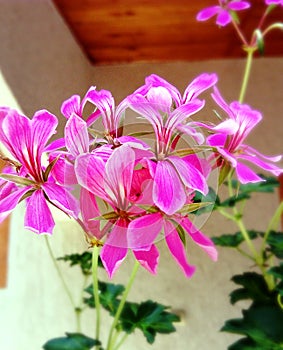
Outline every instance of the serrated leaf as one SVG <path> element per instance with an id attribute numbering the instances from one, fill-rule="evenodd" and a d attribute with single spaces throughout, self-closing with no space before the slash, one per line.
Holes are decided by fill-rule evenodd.
<path id="1" fill-rule="evenodd" d="M 253 301 L 264 303 L 273 303 L 275 299 L 274 292 L 269 291 L 263 276 L 258 274 L 254 272 L 246 272 L 241 275 L 236 275 L 232 277 L 232 281 L 236 284 L 241 285 L 243 288 L 236 289 L 230 293 L 230 302 L 233 304 L 241 300 L 251 299 Z"/>
<path id="2" fill-rule="evenodd" d="M 276 278 L 282 280 L 283 280 L 283 264 L 282 262 L 279 266 L 275 266 L 269 269 L 268 272 L 268 273 L 272 275 Z"/>
<path id="3" fill-rule="evenodd" d="M 236 204 L 237 203 L 243 200 L 246 200 L 250 198 L 250 195 L 248 193 L 244 193 L 244 192 L 242 193 L 238 193 L 237 195 L 230 197 L 219 204 L 220 207 L 234 207 Z"/>
<path id="4" fill-rule="evenodd" d="M 243 338 L 239 340 L 232 345 L 228 347 L 228 350 L 259 350 L 258 345 L 257 343 L 252 340 L 248 338 Z M 263 348 L 260 350 L 271 350 L 269 349 Z"/>
<path id="5" fill-rule="evenodd" d="M 92 264 L 92 253 L 91 253 L 87 251 L 80 254 L 72 254 L 57 258 L 57 260 L 62 261 L 69 262 L 70 266 L 74 266 L 78 265 L 81 269 L 81 270 L 84 275 L 88 275 L 91 274 Z M 98 265 L 103 268 L 103 265 L 100 259 L 99 257 Z"/>
<path id="6" fill-rule="evenodd" d="M 268 250 L 269 251 L 273 253 L 277 258 L 282 259 L 283 259 L 283 233 L 281 232 L 279 232 L 271 231 L 267 239 L 267 244 L 269 245 Z"/>
<path id="7" fill-rule="evenodd" d="M 278 350 L 283 348 L 283 334 L 282 330 L 283 320 L 283 311 L 278 307 L 274 305 L 268 305 L 254 304 L 247 310 L 243 310 L 243 319 L 234 319 L 227 321 L 221 331 L 223 331 L 231 333 L 244 335 L 256 343 L 259 349 L 263 349 Z"/>
<path id="8" fill-rule="evenodd" d="M 235 248 L 239 246 L 244 240 L 243 236 L 241 232 L 237 232 L 233 234 L 224 234 L 220 236 L 210 238 L 213 240 L 214 244 L 218 246 Z M 258 231 L 249 230 L 248 233 L 250 239 L 254 239 L 258 237 L 261 233 L 257 232 Z"/>
<path id="9" fill-rule="evenodd" d="M 43 345 L 43 349 L 46 350 L 87 350 L 91 349 L 96 345 L 100 345 L 100 342 L 96 340 L 86 336 L 80 333 L 66 333 L 66 337 L 61 337 L 52 339 L 47 342 Z"/>
<path id="10" fill-rule="evenodd" d="M 120 325 L 124 331 L 128 333 L 132 333 L 136 328 L 140 329 L 146 338 L 148 343 L 152 344 L 154 341 L 157 333 L 167 334 L 175 331 L 174 322 L 179 322 L 180 320 L 178 316 L 173 313 L 167 311 L 168 307 L 158 303 L 148 300 L 140 304 L 134 303 L 126 303 L 120 319 Z"/>
<path id="11" fill-rule="evenodd" d="M 99 293 L 100 301 L 101 305 L 112 315 L 116 313 L 120 300 L 119 298 L 122 294 L 124 290 L 124 286 L 119 284 L 115 284 L 99 281 L 98 283 L 100 294 Z M 84 298 L 84 302 L 90 307 L 95 307 L 94 302 L 93 291 L 93 287 L 91 284 L 89 287 L 84 290 L 91 296 L 88 298 Z"/>

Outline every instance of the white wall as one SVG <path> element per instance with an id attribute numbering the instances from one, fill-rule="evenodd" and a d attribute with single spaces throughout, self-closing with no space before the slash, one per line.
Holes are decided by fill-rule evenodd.
<path id="1" fill-rule="evenodd" d="M 145 76 L 154 73 L 159 74 L 182 90 L 198 74 L 205 71 L 219 73 L 219 86 L 225 98 L 232 100 L 238 96 L 243 66 L 243 60 L 167 63 L 120 65 L 104 67 L 91 67 L 49 1 L 11 1 L 1 2 L 0 21 L 1 28 L 0 33 L 1 44 L 0 67 L 21 108 L 28 114 L 45 107 L 57 114 L 63 99 L 74 93 L 84 94 L 89 85 L 96 85 L 98 89 L 110 89 L 118 102 L 144 82 Z M 249 262 L 243 262 L 236 253 L 220 249 L 219 262 L 213 263 L 193 244 L 188 247 L 191 261 L 197 266 L 197 272 L 191 280 L 186 280 L 161 243 L 161 260 L 157 277 L 153 277 L 141 269 L 130 298 L 136 300 L 153 299 L 183 311 L 185 315 L 183 322 L 177 326 L 177 333 L 167 336 L 158 336 L 152 349 L 196 350 L 201 349 L 224 350 L 236 337 L 218 332 L 226 319 L 239 316 L 241 305 L 230 306 L 228 296 L 233 287 L 229 280 L 232 275 L 250 267 Z M 63 335 L 64 331 L 75 332 L 75 323 L 66 297 L 60 286 L 60 282 L 48 255 L 43 236 L 39 237 L 22 229 L 23 208 L 21 207 L 13 214 L 10 241 L 8 287 L 0 291 L 0 349 L 15 350 L 38 350 L 47 339 Z M 283 58 L 256 60 L 246 101 L 263 112 L 265 119 L 250 138 L 252 145 L 267 154 L 282 153 L 282 114 Z M 58 219 L 58 227 L 50 241 L 57 256 L 87 249 L 83 235 L 73 223 Z M 261 229 L 277 205 L 277 195 L 266 201 L 258 200 L 250 213 L 249 224 Z M 225 232 L 233 232 L 234 228 L 224 219 L 212 216 L 203 229 L 209 236 Z M 124 349 L 144 350 L 149 346 L 137 332 L 137 337 L 130 337 Z M 125 281 L 131 268 L 132 258 L 121 267 L 113 281 Z M 70 286 L 81 285 L 82 279 L 75 273 L 67 272 L 67 280 Z M 94 332 L 90 317 L 84 321 L 85 330 L 91 337 Z M 102 333 L 106 334 L 107 317 L 103 317 Z"/>

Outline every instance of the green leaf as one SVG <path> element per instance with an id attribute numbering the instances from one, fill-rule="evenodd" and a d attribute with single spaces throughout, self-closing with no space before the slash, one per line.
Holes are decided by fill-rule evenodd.
<path id="1" fill-rule="evenodd" d="M 250 198 L 250 195 L 247 193 L 238 193 L 237 195 L 230 197 L 219 204 L 219 206 L 224 207 L 233 207 L 237 204 L 236 203 Z"/>
<path id="2" fill-rule="evenodd" d="M 283 349 L 283 334 L 282 330 L 283 320 L 283 311 L 277 305 L 268 305 L 254 304 L 247 310 L 243 310 L 243 319 L 233 319 L 227 321 L 221 331 L 244 335 L 258 345 L 256 349 L 275 350 Z M 241 349 L 239 348 L 231 347 L 228 349 Z"/>
<path id="3" fill-rule="evenodd" d="M 119 284 L 115 284 L 99 281 L 98 283 L 100 294 L 99 293 L 100 301 L 101 305 L 108 311 L 109 311 L 111 315 L 115 315 L 116 312 L 120 301 L 119 297 L 121 296 L 124 290 L 124 286 Z M 85 304 L 86 304 L 90 307 L 95 307 L 94 302 L 93 291 L 93 287 L 92 285 L 91 285 L 84 290 L 91 296 L 89 297 L 84 299 Z"/>
<path id="4" fill-rule="evenodd" d="M 279 232 L 271 231 L 267 239 L 267 244 L 269 245 L 268 250 L 269 251 L 273 253 L 277 258 L 282 259 L 283 259 L 283 233 L 281 232 Z"/>
<path id="5" fill-rule="evenodd" d="M 232 345 L 228 347 L 228 350 L 259 350 L 258 345 L 257 343 L 252 340 L 248 338 L 243 338 L 239 340 Z M 269 350 L 271 349 L 262 349 L 260 350 Z"/>
<path id="6" fill-rule="evenodd" d="M 243 236 L 241 232 L 237 232 L 233 234 L 224 234 L 220 236 L 210 238 L 213 240 L 214 244 L 218 246 L 235 248 L 239 246 L 244 240 Z M 257 238 L 260 233 L 256 231 L 250 230 L 248 232 L 250 238 L 253 239 Z"/>
<path id="7" fill-rule="evenodd" d="M 120 326 L 125 332 L 130 333 L 134 332 L 135 329 L 140 329 L 146 338 L 147 342 L 151 344 L 154 342 L 157 333 L 166 334 L 173 332 L 176 330 L 173 324 L 175 322 L 179 322 L 180 320 L 179 316 L 167 311 L 168 307 L 158 303 L 148 300 L 140 304 L 127 302 L 121 315 L 120 322 Z"/>
<path id="8" fill-rule="evenodd" d="M 72 254 L 57 258 L 57 260 L 61 260 L 70 263 L 70 266 L 74 266 L 78 265 L 81 269 L 82 273 L 85 275 L 89 275 L 93 272 L 91 272 L 92 266 L 92 253 L 87 251 L 80 254 Z M 103 265 L 100 259 L 99 260 L 99 266 L 103 268 Z"/>
<path id="9" fill-rule="evenodd" d="M 268 273 L 272 275 L 277 279 L 279 279 L 283 281 L 283 263 L 282 263 L 278 266 L 273 267 L 268 270 Z"/>
<path id="10" fill-rule="evenodd" d="M 92 348 L 96 345 L 100 345 L 100 342 L 94 339 L 88 337 L 80 333 L 66 333 L 66 337 L 55 338 L 50 340 L 43 345 L 43 349 L 46 350 L 88 350 Z"/>
<path id="11" fill-rule="evenodd" d="M 243 287 L 235 290 L 231 292 L 230 296 L 230 300 L 233 305 L 240 300 L 250 299 L 253 301 L 264 303 L 274 303 L 275 297 L 274 292 L 270 292 L 267 287 L 266 283 L 262 275 L 258 274 L 254 272 L 246 272 L 241 275 L 236 275 L 232 277 L 232 281 L 236 284 L 240 285 Z"/>

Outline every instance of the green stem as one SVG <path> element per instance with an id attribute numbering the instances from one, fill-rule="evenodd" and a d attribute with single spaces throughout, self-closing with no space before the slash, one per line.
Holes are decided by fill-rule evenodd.
<path id="1" fill-rule="evenodd" d="M 239 102 L 242 103 L 243 103 L 246 92 L 249 79 L 251 71 L 252 61 L 254 52 L 256 51 L 256 47 L 252 47 L 248 46 L 244 49 L 247 53 L 247 57 L 245 69 L 239 97 Z"/>
<path id="2" fill-rule="evenodd" d="M 109 334 L 106 350 L 112 350 L 114 345 L 115 345 L 113 341 L 113 334 L 117 325 L 119 321 L 120 316 L 122 312 L 127 299 L 129 293 L 133 283 L 138 270 L 139 264 L 136 260 L 130 277 L 127 285 L 124 291 L 119 305 L 114 318 Z"/>
<path id="3" fill-rule="evenodd" d="M 99 251 L 99 247 L 95 246 L 93 247 L 92 258 L 92 270 L 93 290 L 94 300 L 96 312 L 96 322 L 95 339 L 99 341 L 100 339 L 100 301 L 99 296 L 98 275 L 98 265 Z M 97 348 L 98 350 L 98 345 Z"/>
<path id="4" fill-rule="evenodd" d="M 258 253 L 252 241 L 249 236 L 248 232 L 245 227 L 243 221 L 239 216 L 237 219 L 236 217 L 236 222 L 244 239 L 245 239 L 247 245 L 255 261 L 258 265 L 262 265 L 262 259 L 260 255 Z"/>

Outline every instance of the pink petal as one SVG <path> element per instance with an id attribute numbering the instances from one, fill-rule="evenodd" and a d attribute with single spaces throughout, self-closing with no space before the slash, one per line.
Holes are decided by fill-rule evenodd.
<path id="1" fill-rule="evenodd" d="M 208 7 L 200 11 L 197 15 L 196 19 L 199 21 L 205 21 L 209 19 L 218 13 L 221 9 L 221 7 L 219 6 L 210 6 L 212 7 Z"/>
<path id="2" fill-rule="evenodd" d="M 223 147 L 225 144 L 227 137 L 227 135 L 223 134 L 215 134 L 207 137 L 207 143 L 211 146 L 218 146 Z"/>
<path id="3" fill-rule="evenodd" d="M 38 234 L 52 234 L 53 229 L 55 225 L 51 212 L 47 204 L 42 190 L 36 190 L 32 195 L 27 201 L 26 214 L 25 212 L 24 227 Z"/>
<path id="4" fill-rule="evenodd" d="M 77 156 L 84 153 L 88 153 L 89 149 L 89 138 L 88 133 L 87 126 L 86 122 L 75 114 L 73 114 L 68 120 L 66 124 L 65 131 L 65 138 L 66 146 L 68 150 L 73 156 Z"/>
<path id="5" fill-rule="evenodd" d="M 232 2 L 228 3 L 227 7 L 231 10 L 236 11 L 243 10 L 249 8 L 250 8 L 250 3 L 245 1 L 230 1 Z"/>
<path id="6" fill-rule="evenodd" d="M 148 91 L 151 87 L 162 87 L 166 88 L 166 90 L 170 92 L 170 94 L 178 107 L 181 103 L 181 97 L 180 93 L 177 88 L 168 82 L 164 79 L 155 74 L 152 74 L 145 78 L 146 85 L 141 88 L 137 91 L 143 95 L 146 95 Z"/>
<path id="7" fill-rule="evenodd" d="M 138 251 L 133 251 L 134 254 L 136 258 L 142 266 L 150 272 L 150 273 L 155 274 L 157 273 L 157 269 L 159 258 L 159 253 L 155 245 L 152 245 L 150 249 L 146 251 L 142 250 Z"/>
<path id="8" fill-rule="evenodd" d="M 206 102 L 196 99 L 195 100 L 187 102 L 187 103 L 180 106 L 173 111 L 170 116 L 168 120 L 165 124 L 165 128 L 172 130 L 179 124 L 190 117 L 193 114 L 201 110 Z"/>
<path id="9" fill-rule="evenodd" d="M 127 253 L 127 248 L 114 247 L 107 244 L 105 244 L 102 249 L 100 255 L 100 257 L 106 270 L 108 274 L 109 278 L 112 278 L 114 274 L 122 263 L 126 257 Z"/>
<path id="10" fill-rule="evenodd" d="M 105 166 L 105 162 L 101 158 L 91 154 L 80 155 L 76 160 L 75 165 L 75 170 L 78 181 L 81 186 L 85 188 L 89 191 L 102 198 L 103 199 L 108 200 L 108 197 L 105 192 L 104 186 Z"/>
<path id="11" fill-rule="evenodd" d="M 165 239 L 168 247 L 173 257 L 182 269 L 185 275 L 190 278 L 194 274 L 195 270 L 195 267 L 189 264 L 187 260 L 186 253 L 186 251 L 182 242 L 174 226 L 171 222 L 167 221 L 166 220 L 165 229 Z"/>
<path id="12" fill-rule="evenodd" d="M 112 228 L 108 235 L 106 240 L 106 244 L 109 245 L 121 248 L 128 248 L 129 244 L 128 243 L 127 230 L 128 232 L 128 220 L 121 218 L 119 218 L 112 227 Z"/>
<path id="13" fill-rule="evenodd" d="M 218 132 L 223 133 L 227 135 L 234 135 L 239 129 L 239 125 L 235 120 L 231 119 L 226 119 L 226 120 L 222 122 L 216 126 L 212 128 L 212 130 Z"/>
<path id="14" fill-rule="evenodd" d="M 205 195 L 208 191 L 208 187 L 206 181 L 204 177 L 194 165 L 176 156 L 171 156 L 167 158 L 171 162 L 175 168 L 185 186 L 190 187 L 188 188 L 193 189 L 199 191 Z"/>
<path id="15" fill-rule="evenodd" d="M 232 18 L 230 14 L 227 10 L 223 10 L 220 12 L 219 13 L 217 17 L 216 24 L 220 25 L 218 26 L 223 26 L 223 27 L 229 24 L 232 20 Z"/>
<path id="16" fill-rule="evenodd" d="M 237 177 L 242 184 L 253 183 L 263 181 L 265 181 L 261 178 L 253 171 L 248 167 L 245 165 L 241 163 L 238 163 L 236 167 L 236 171 Z"/>
<path id="17" fill-rule="evenodd" d="M 210 257 L 213 261 L 216 261 L 218 257 L 218 253 L 212 240 L 207 237 L 201 232 L 197 229 L 189 219 L 185 218 L 184 217 L 180 223 L 180 224 L 187 232 L 191 237 L 195 243 L 201 247 Z"/>
<path id="18" fill-rule="evenodd" d="M 279 176 L 283 171 L 283 169 L 281 168 L 280 168 L 274 164 L 262 160 L 256 156 L 252 156 L 244 154 L 240 154 L 240 155 L 238 158 L 246 160 L 269 172 L 273 174 L 275 176 Z"/>
<path id="19" fill-rule="evenodd" d="M 34 115 L 31 121 L 31 125 L 32 131 L 31 129 L 32 137 L 30 145 L 29 143 L 30 149 L 35 146 L 43 150 L 43 149 L 47 142 L 56 132 L 56 128 L 58 124 L 58 121 L 56 116 L 52 114 L 45 110 L 40 110 L 42 111 L 37 111 Z"/>
<path id="20" fill-rule="evenodd" d="M 282 159 L 282 155 L 272 156 L 267 156 L 258 151 L 250 146 L 244 145 L 242 145 L 245 151 L 245 153 L 252 156 L 256 156 L 262 159 L 266 160 L 270 162 L 278 162 Z"/>
<path id="21" fill-rule="evenodd" d="M 220 147 L 215 147 L 217 148 L 217 152 L 233 166 L 231 167 L 236 167 L 237 165 L 237 161 L 236 159 L 231 153 Z"/>
<path id="22" fill-rule="evenodd" d="M 134 220 L 129 223 L 128 230 L 128 247 L 135 250 L 139 250 L 139 249 L 143 250 L 147 247 L 151 247 L 158 235 L 161 231 L 163 226 L 163 216 L 159 213 L 154 213 L 152 214 L 148 214 Z"/>
<path id="23" fill-rule="evenodd" d="M 57 139 L 53 141 L 47 146 L 45 147 L 44 151 L 49 152 L 55 151 L 57 150 L 65 147 L 65 139 L 63 138 L 59 138 L 61 139 Z"/>
<path id="24" fill-rule="evenodd" d="M 80 100 L 81 100 L 79 95 L 74 95 L 70 97 L 70 98 L 63 102 L 61 109 L 61 113 L 68 119 L 69 118 L 74 114 L 76 114 L 81 117 Z"/>
<path id="25" fill-rule="evenodd" d="M 102 234 L 100 228 L 100 221 L 94 219 L 100 216 L 100 212 L 98 208 L 95 196 L 90 192 L 83 188 L 81 188 L 80 197 L 80 205 L 83 222 L 86 228 L 88 233 L 90 233 L 95 237 L 99 239 L 103 238 L 102 237 Z"/>
<path id="26" fill-rule="evenodd" d="M 42 187 L 44 191 L 51 203 L 52 203 L 59 208 L 64 212 L 67 214 L 71 215 L 72 217 L 77 218 L 79 213 L 79 206 L 78 202 L 66 189 L 61 186 L 54 183 L 43 183 Z"/>
<path id="27" fill-rule="evenodd" d="M 118 209 L 126 210 L 128 205 L 128 201 L 127 200 L 130 196 L 131 186 L 134 166 L 135 164 L 135 153 L 126 143 L 114 150 L 112 154 L 109 158 L 106 164 L 105 171 L 105 175 L 107 179 L 107 184 L 105 184 L 105 189 L 108 194 L 112 199 L 115 204 L 116 201 Z"/>
<path id="28" fill-rule="evenodd" d="M 15 208 L 21 199 L 26 193 L 32 189 L 32 187 L 23 187 L 25 188 L 21 188 L 14 192 L 4 197 L 0 201 L 0 213 L 7 213 L 7 215 Z"/>
<path id="29" fill-rule="evenodd" d="M 57 159 L 56 162 L 53 167 L 51 172 L 53 177 L 55 178 L 57 182 L 63 185 L 73 185 L 78 183 L 75 172 L 74 168 L 74 164 L 71 163 L 68 159 L 64 158 L 64 154 L 62 154 L 62 157 Z M 50 162 L 55 159 L 56 159 L 56 154 L 53 154 L 50 158 Z"/>
<path id="30" fill-rule="evenodd" d="M 167 214 L 170 215 L 182 208 L 186 201 L 186 196 L 184 186 L 180 180 L 176 170 L 171 163 L 166 160 L 162 161 L 158 161 L 154 178 L 153 195 L 153 199 L 155 204 L 163 211 Z"/>
<path id="31" fill-rule="evenodd" d="M 186 103 L 194 99 L 200 95 L 200 94 L 208 89 L 217 83 L 218 79 L 217 75 L 213 74 L 203 73 L 196 77 L 187 87 L 184 93 L 183 99 L 183 103 Z"/>

